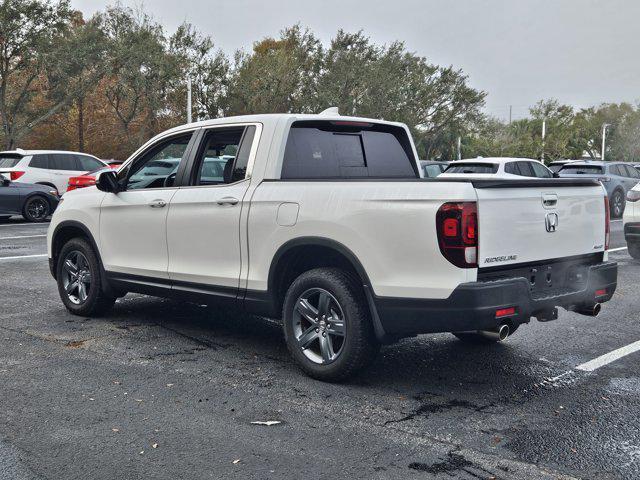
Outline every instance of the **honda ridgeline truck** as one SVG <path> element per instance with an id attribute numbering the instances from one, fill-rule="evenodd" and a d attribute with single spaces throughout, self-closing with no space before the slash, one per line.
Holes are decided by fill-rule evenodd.
<path id="1" fill-rule="evenodd" d="M 327 113 L 316 115 L 278 114 L 224 118 L 181 126 L 158 135 L 135 152 L 117 172 L 101 173 L 96 186 L 66 193 L 51 222 L 47 238 L 50 267 L 64 305 L 73 315 L 92 316 L 105 312 L 118 298 L 130 292 L 236 306 L 254 314 L 282 319 L 287 346 L 298 365 L 312 377 L 329 381 L 342 380 L 371 362 L 380 344 L 423 333 L 451 332 L 463 341 L 502 341 L 533 317 L 540 321 L 556 320 L 559 307 L 593 317 L 615 292 L 618 266 L 608 260 L 609 210 L 603 186 L 595 179 L 423 179 L 410 130 L 403 124 Z"/>

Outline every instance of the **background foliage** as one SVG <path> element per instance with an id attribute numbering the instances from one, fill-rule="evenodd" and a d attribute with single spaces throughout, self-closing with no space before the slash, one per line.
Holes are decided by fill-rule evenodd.
<path id="1" fill-rule="evenodd" d="M 185 122 L 187 78 L 192 79 L 194 120 L 249 113 L 318 112 L 330 106 L 338 106 L 341 113 L 405 122 L 412 130 L 421 158 L 449 160 L 457 157 L 457 138 L 462 138 L 462 157 L 497 156 L 543 157 L 542 120 L 547 120 L 544 159 L 598 157 L 603 123 L 609 123 L 607 158 L 640 162 L 640 111 L 637 105 L 609 104 L 578 110 L 553 100 L 541 101 L 530 109 L 529 118 L 506 123 L 482 114 L 486 93 L 470 87 L 466 74 L 452 66 L 438 66 L 408 50 L 400 40 L 388 45 L 375 45 L 365 33 L 338 31 L 328 45 L 323 45 L 313 32 L 298 24 L 285 29 L 276 37 L 257 40 L 250 52 L 238 51 L 231 57 L 215 47 L 214 40 L 186 23 L 170 34 L 142 9 L 132 10 L 116 4 L 86 20 L 69 6 L 69 0 L 1 0 L 0 5 L 0 98 L 1 140 L 7 148 L 50 148 L 86 151 L 103 158 L 124 159 L 144 141 L 163 130 Z"/>

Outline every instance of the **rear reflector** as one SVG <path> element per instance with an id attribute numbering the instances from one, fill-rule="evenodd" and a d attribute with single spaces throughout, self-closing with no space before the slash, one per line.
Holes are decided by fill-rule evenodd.
<path id="1" fill-rule="evenodd" d="M 510 308 L 505 308 L 496 310 L 495 317 L 499 318 L 507 316 L 515 315 L 515 307 L 508 307 Z"/>
<path id="2" fill-rule="evenodd" d="M 16 181 L 18 179 L 22 176 L 23 176 L 25 172 L 23 171 L 11 171 L 10 174 L 10 178 L 12 181 Z"/>
<path id="3" fill-rule="evenodd" d="M 603 296 L 607 294 L 607 290 L 605 289 L 600 289 L 595 291 L 595 297 Z"/>
<path id="4" fill-rule="evenodd" d="M 478 231 L 477 202 L 453 202 L 441 205 L 436 215 L 436 227 L 439 245 L 442 254 L 449 262 L 461 268 L 477 268 Z"/>

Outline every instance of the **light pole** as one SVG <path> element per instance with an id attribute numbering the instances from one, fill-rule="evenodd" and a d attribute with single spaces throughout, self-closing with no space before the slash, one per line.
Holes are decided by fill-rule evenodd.
<path id="1" fill-rule="evenodd" d="M 606 130 L 609 125 L 611 124 L 603 123 L 602 128 L 602 137 L 601 156 L 601 160 L 603 161 L 605 160 L 605 156 L 606 136 Z"/>
<path id="2" fill-rule="evenodd" d="M 545 146 L 546 126 L 546 118 L 544 118 L 542 124 L 542 147 L 541 162 L 544 163 L 544 152 Z"/>
<path id="3" fill-rule="evenodd" d="M 187 123 L 192 123 L 192 87 L 191 78 L 189 74 L 187 77 Z"/>

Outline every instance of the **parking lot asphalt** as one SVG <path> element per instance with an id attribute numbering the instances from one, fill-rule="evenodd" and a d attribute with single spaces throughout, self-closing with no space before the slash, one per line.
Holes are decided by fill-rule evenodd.
<path id="1" fill-rule="evenodd" d="M 526 324 L 504 343 L 485 347 L 464 345 L 449 334 L 418 336 L 383 348 L 373 367 L 347 384 L 325 384 L 304 376 L 290 360 L 279 326 L 271 321 L 208 307 L 136 295 L 120 299 L 111 313 L 99 319 L 76 318 L 65 311 L 48 271 L 44 236 L 47 226 L 12 222 L 0 225 L 0 282 L 2 294 L 0 317 L 0 479 L 96 479 L 341 478 L 493 478 L 497 479 L 550 478 L 640 478 L 640 352 L 631 353 L 590 372 L 576 367 L 640 339 L 640 262 L 632 260 L 624 249 L 609 254 L 620 266 L 618 291 L 596 319 L 562 311 L 557 322 Z M 624 247 L 621 222 L 612 223 L 612 248 Z M 280 421 L 272 426 L 251 424 L 257 421 Z"/>

